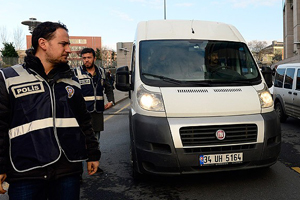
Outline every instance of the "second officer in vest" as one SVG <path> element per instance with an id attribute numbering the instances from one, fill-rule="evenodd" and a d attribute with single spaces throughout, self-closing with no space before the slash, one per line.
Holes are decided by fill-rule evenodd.
<path id="1" fill-rule="evenodd" d="M 104 69 L 95 65 L 96 58 L 95 55 L 95 51 L 91 48 L 84 48 L 81 52 L 81 56 L 83 60 L 83 66 L 79 67 L 75 69 L 75 74 L 81 86 L 81 89 L 86 103 L 87 109 L 91 114 L 92 118 L 92 125 L 99 143 L 100 141 L 100 132 L 104 130 L 103 113 L 104 110 L 109 108 L 114 105 L 114 98 L 113 89 L 105 77 L 105 73 Z M 104 93 L 106 95 L 108 102 L 105 106 L 104 104 Z M 98 172 L 103 172 L 99 167 Z"/>

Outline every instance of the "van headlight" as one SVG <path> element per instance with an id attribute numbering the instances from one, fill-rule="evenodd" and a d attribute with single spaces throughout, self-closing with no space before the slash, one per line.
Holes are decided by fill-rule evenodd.
<path id="1" fill-rule="evenodd" d="M 264 89 L 260 91 L 258 91 L 259 96 L 261 104 L 262 109 L 263 108 L 267 108 L 273 106 L 273 101 L 272 96 L 268 90 L 266 84 L 264 88 Z"/>
<path id="2" fill-rule="evenodd" d="M 147 90 L 141 85 L 138 89 L 137 94 L 137 100 L 140 107 L 146 110 L 151 111 L 156 111 L 161 112 L 165 111 L 164 107 L 161 93 L 153 92 L 151 92 Z"/>

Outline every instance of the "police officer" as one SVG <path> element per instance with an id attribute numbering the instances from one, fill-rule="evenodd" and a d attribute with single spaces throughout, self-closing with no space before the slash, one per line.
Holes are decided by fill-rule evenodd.
<path id="1" fill-rule="evenodd" d="M 79 67 L 75 69 L 75 74 L 81 87 L 82 92 L 86 103 L 87 110 L 91 113 L 92 119 L 92 125 L 96 135 L 96 137 L 100 142 L 100 132 L 104 130 L 103 111 L 110 108 L 114 105 L 114 95 L 112 86 L 109 83 L 105 76 L 105 72 L 103 68 L 95 65 L 96 58 L 95 51 L 91 48 L 84 48 L 81 52 L 81 56 L 83 60 L 83 66 Z M 104 94 L 105 92 L 108 102 L 105 106 L 104 106 Z M 102 173 L 104 171 L 100 168 L 98 168 L 98 172 Z"/>
<path id="2" fill-rule="evenodd" d="M 44 22 L 34 29 L 32 36 L 33 51 L 27 51 L 24 64 L 5 68 L 0 71 L 0 180 L 2 184 L 5 179 L 9 184 L 8 193 L 10 200 L 20 199 L 27 200 L 66 199 L 75 200 L 80 198 L 80 175 L 82 171 L 82 161 L 87 161 L 88 174 L 92 175 L 96 172 L 99 165 L 100 154 L 99 145 L 92 128 L 90 114 L 87 112 L 85 102 L 82 96 L 79 84 L 71 78 L 75 75 L 68 65 L 67 57 L 71 51 L 68 30 L 64 24 L 49 22 Z M 0 193 L 6 192 L 0 183 Z"/>

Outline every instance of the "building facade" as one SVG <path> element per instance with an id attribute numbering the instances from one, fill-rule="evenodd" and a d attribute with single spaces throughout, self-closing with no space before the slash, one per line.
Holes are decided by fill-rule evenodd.
<path id="1" fill-rule="evenodd" d="M 71 50 L 71 54 L 69 56 L 69 61 L 71 66 L 78 66 L 82 65 L 82 63 L 80 55 L 81 50 L 88 47 L 88 48 L 92 48 L 96 51 L 102 48 L 102 44 L 101 37 L 87 36 L 70 36 L 70 41 L 71 45 L 70 46 Z M 30 35 L 26 35 L 26 39 L 27 49 L 31 48 L 32 45 L 31 40 L 32 36 Z"/>
<path id="2" fill-rule="evenodd" d="M 283 30 L 284 52 L 284 60 L 281 61 L 275 64 L 277 65 L 285 63 L 291 63 L 300 62 L 300 1 L 298 0 L 284 0 L 282 1 L 283 9 Z"/>
<path id="3" fill-rule="evenodd" d="M 268 46 L 263 49 L 262 50 L 263 56 L 261 62 L 262 65 L 266 65 L 269 66 L 276 62 L 280 61 L 284 59 L 283 54 L 284 56 L 284 46 L 283 42 L 273 41 L 272 40 L 272 44 Z M 280 56 L 280 58 L 277 57 Z"/>
<path id="4" fill-rule="evenodd" d="M 131 61 L 131 56 L 133 44 L 133 42 L 118 42 L 117 45 L 117 68 L 121 67 L 122 66 L 128 66 L 130 70 L 131 69 L 131 65 L 130 67 Z"/>
<path id="5" fill-rule="evenodd" d="M 80 52 L 82 49 L 87 47 L 92 48 L 96 51 L 97 48 L 101 49 L 102 46 L 101 37 L 87 36 L 70 36 L 70 38 L 71 48 L 72 52 Z M 30 35 L 26 35 L 26 39 L 27 49 L 28 49 L 32 46 L 31 41 L 32 36 Z"/>

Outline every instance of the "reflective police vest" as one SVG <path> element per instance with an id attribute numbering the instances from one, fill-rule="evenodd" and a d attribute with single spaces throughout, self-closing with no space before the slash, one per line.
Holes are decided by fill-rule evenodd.
<path id="1" fill-rule="evenodd" d="M 9 125 L 9 130 L 10 148 L 9 152 L 12 165 L 17 172 L 23 172 L 38 168 L 44 167 L 54 163 L 59 159 L 63 152 L 70 162 L 75 162 L 82 161 L 87 159 L 87 154 L 85 144 L 85 138 L 74 115 L 68 102 L 75 101 L 78 97 L 81 98 L 80 86 L 77 82 L 67 78 L 63 79 L 59 79 L 56 83 L 51 86 L 40 76 L 32 73 L 29 68 L 28 72 L 22 65 L 16 65 L 11 67 L 2 69 L 2 72 L 10 100 L 12 118 Z"/>
<path id="2" fill-rule="evenodd" d="M 81 67 L 77 67 L 75 71 L 76 76 L 78 79 L 79 83 L 81 86 L 82 93 L 84 97 L 86 104 L 87 110 L 90 112 L 103 112 L 104 110 L 104 103 L 103 88 L 104 78 L 105 80 L 104 70 L 95 66 L 95 69 L 98 76 L 97 75 L 98 78 L 96 82 L 94 82 L 92 77 L 91 77 L 87 71 L 83 70 L 83 68 Z"/>

